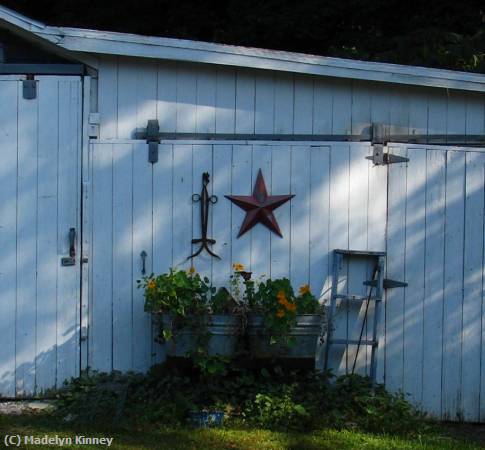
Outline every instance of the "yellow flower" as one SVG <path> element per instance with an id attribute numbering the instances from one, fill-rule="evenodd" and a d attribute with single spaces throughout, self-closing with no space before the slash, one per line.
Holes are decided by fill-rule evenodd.
<path id="1" fill-rule="evenodd" d="M 311 293 L 310 288 L 310 287 L 307 283 L 299 288 L 299 292 L 302 296 L 303 295 L 307 293 Z"/>
<path id="2" fill-rule="evenodd" d="M 244 271 L 244 265 L 240 263 L 235 263 L 234 262 L 233 267 L 234 270 L 239 272 Z"/>
<path id="3" fill-rule="evenodd" d="M 288 303 L 286 306 L 286 307 L 289 311 L 294 312 L 296 311 L 296 304 L 294 303 Z"/>
<path id="4" fill-rule="evenodd" d="M 276 295 L 277 300 L 278 298 L 278 303 L 281 305 L 286 306 L 288 303 L 288 299 L 287 299 L 284 291 L 279 291 Z"/>
<path id="5" fill-rule="evenodd" d="M 193 266 L 192 266 L 188 269 L 188 273 L 191 275 L 193 275 L 196 271 L 195 267 Z"/>
<path id="6" fill-rule="evenodd" d="M 155 289 L 156 287 L 156 282 L 154 280 L 150 280 L 148 283 L 147 288 L 150 289 Z"/>
<path id="7" fill-rule="evenodd" d="M 281 318 L 285 315 L 285 311 L 281 309 L 278 309 L 276 313 L 276 317 Z"/>

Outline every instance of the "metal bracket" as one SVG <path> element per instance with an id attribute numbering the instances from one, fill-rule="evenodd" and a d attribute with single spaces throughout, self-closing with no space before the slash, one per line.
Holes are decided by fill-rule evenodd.
<path id="1" fill-rule="evenodd" d="M 154 119 L 152 120 L 148 120 L 148 122 L 145 135 L 146 141 L 148 145 L 148 161 L 153 164 L 158 162 L 158 148 L 160 140 L 159 133 L 159 129 L 160 129 L 158 120 Z"/>
<path id="2" fill-rule="evenodd" d="M 24 80 L 23 81 L 23 98 L 27 100 L 31 100 L 36 98 L 37 96 L 37 84 L 33 77 L 30 77 Z"/>
<path id="3" fill-rule="evenodd" d="M 383 288 L 386 289 L 398 288 L 403 287 L 407 287 L 409 283 L 394 280 L 385 278 L 383 280 Z M 377 285 L 377 281 L 375 280 L 371 280 L 369 281 L 364 281 L 363 285 L 368 286 L 376 287 Z"/>

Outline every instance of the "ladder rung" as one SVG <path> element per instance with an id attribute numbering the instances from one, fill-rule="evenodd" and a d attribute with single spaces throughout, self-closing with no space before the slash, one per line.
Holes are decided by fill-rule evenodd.
<path id="1" fill-rule="evenodd" d="M 337 339 L 332 339 L 329 344 L 344 345 L 357 345 L 359 344 L 359 340 L 355 340 Z M 377 346 L 377 341 L 371 340 L 361 340 L 359 345 Z"/>
<path id="2" fill-rule="evenodd" d="M 386 252 L 372 251 L 349 250 L 342 249 L 335 249 L 334 252 L 345 255 L 367 256 L 386 256 Z"/>
<path id="3" fill-rule="evenodd" d="M 338 294 L 334 296 L 337 299 L 360 302 L 365 301 L 366 301 L 370 298 L 367 296 L 350 295 L 346 294 Z M 371 296 L 370 299 L 372 301 L 380 301 L 382 297 Z"/>

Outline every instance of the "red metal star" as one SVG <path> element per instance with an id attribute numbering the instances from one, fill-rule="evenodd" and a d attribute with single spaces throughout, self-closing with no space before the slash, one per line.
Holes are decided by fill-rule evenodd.
<path id="1" fill-rule="evenodd" d="M 239 237 L 256 225 L 257 223 L 261 223 L 282 238 L 282 234 L 273 213 L 274 210 L 285 203 L 295 195 L 280 195 L 270 196 L 268 195 L 264 179 L 260 168 L 259 169 L 252 196 L 238 196 L 226 195 L 225 197 L 238 206 L 246 211 L 246 215 L 240 229 L 237 237 Z"/>

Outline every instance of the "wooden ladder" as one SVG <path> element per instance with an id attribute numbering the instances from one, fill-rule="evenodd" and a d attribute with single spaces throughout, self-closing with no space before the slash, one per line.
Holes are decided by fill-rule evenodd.
<path id="1" fill-rule="evenodd" d="M 356 359 L 361 346 L 371 346 L 371 355 L 370 378 L 374 383 L 376 380 L 376 366 L 378 339 L 378 324 L 380 320 L 383 290 L 384 268 L 386 253 L 384 252 L 347 250 L 335 249 L 333 252 L 333 265 L 331 295 L 327 323 L 327 333 L 325 345 L 324 369 L 328 368 L 329 360 L 329 356 L 332 345 L 357 345 Z M 351 259 L 356 257 L 374 259 L 375 261 L 372 280 L 363 283 L 369 287 L 369 294 L 365 296 L 338 293 L 338 284 L 340 272 L 343 266 L 344 258 Z M 333 339 L 333 320 L 335 315 L 337 300 L 339 299 L 345 300 L 349 302 L 367 302 L 360 336 L 358 340 L 344 339 Z M 367 314 L 370 300 L 375 302 L 374 315 L 371 340 L 362 340 L 362 333 L 367 318 Z M 371 295 L 373 290 L 375 290 L 375 295 Z"/>

